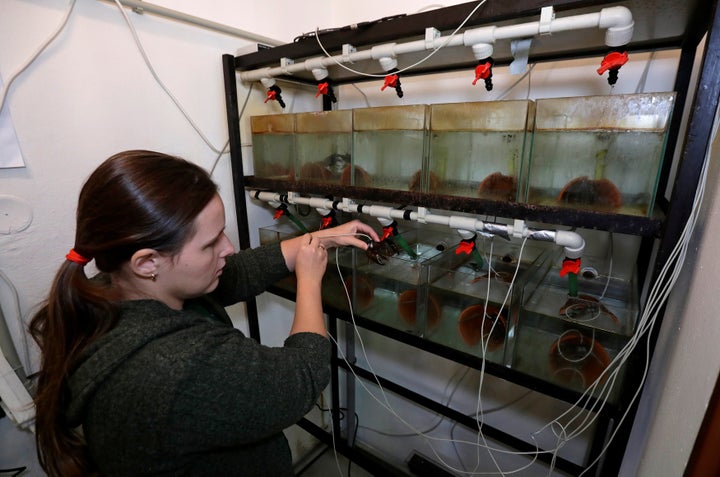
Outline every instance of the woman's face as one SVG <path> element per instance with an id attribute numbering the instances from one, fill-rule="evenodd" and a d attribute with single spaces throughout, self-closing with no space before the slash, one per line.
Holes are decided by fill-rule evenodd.
<path id="1" fill-rule="evenodd" d="M 217 193 L 214 197 L 195 219 L 195 232 L 177 255 L 169 259 L 167 263 L 168 271 L 158 276 L 158 282 L 162 279 L 165 290 L 171 300 L 179 300 L 181 305 L 184 300 L 200 296 L 212 291 L 217 287 L 222 270 L 225 265 L 225 257 L 233 253 L 233 246 L 224 231 L 225 227 L 225 218 L 223 202 Z"/>

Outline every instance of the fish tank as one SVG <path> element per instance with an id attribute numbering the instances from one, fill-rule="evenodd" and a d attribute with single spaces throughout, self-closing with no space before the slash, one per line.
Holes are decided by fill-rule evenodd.
<path id="1" fill-rule="evenodd" d="M 520 241 L 508 241 L 499 237 L 478 236 L 474 252 L 463 245 L 454 246 L 446 253 L 428 263 L 426 293 L 429 302 L 423 335 L 427 339 L 468 354 L 481 357 L 504 365 L 508 338 L 514 331 L 522 288 L 528 274 L 540 267 L 555 246 L 544 242 L 526 241 L 524 247 Z"/>
<path id="2" fill-rule="evenodd" d="M 675 101 L 675 92 L 541 99 L 536 101 L 535 123 L 528 169 L 528 181 L 525 195 L 527 203 L 649 217 L 652 214 L 671 115 Z"/>
<path id="3" fill-rule="evenodd" d="M 510 366 L 520 371 L 537 377 L 574 391 L 583 392 L 597 380 L 601 385 L 609 379 L 608 372 L 616 368 L 609 368 L 612 361 L 629 341 L 635 331 L 639 308 L 636 274 L 633 268 L 626 276 L 614 274 L 606 257 L 583 257 L 577 285 L 577 296 L 569 296 L 568 276 L 560 277 L 563 256 L 559 256 L 544 276 L 537 276 L 527 282 L 523 290 L 513 353 Z M 600 386 L 592 393 L 597 396 Z"/>
<path id="4" fill-rule="evenodd" d="M 375 188 L 410 191 L 425 191 L 427 179 L 424 164 L 426 152 L 426 137 L 427 105 L 410 105 L 353 109 L 353 167 L 351 171 L 351 184 L 355 186 L 369 185 Z"/>
<path id="5" fill-rule="evenodd" d="M 255 177 L 268 179 L 283 180 L 293 180 L 295 175 L 295 116 L 291 114 L 279 114 L 275 115 L 251 116 L 251 127 L 253 147 L 253 167 Z"/>
<path id="6" fill-rule="evenodd" d="M 296 180 L 306 182 L 313 182 L 350 185 L 351 173 L 352 139 L 352 110 L 336 110 L 331 111 L 300 113 L 295 114 L 295 126 Z"/>
<path id="7" fill-rule="evenodd" d="M 356 291 L 356 314 L 390 327 L 417 335 L 422 335 L 425 327 L 425 319 L 432 320 L 439 308 L 432 308 L 426 314 L 425 307 L 434 307 L 433 303 L 427 304 L 422 286 L 427 280 L 427 269 L 424 264 L 441 254 L 460 240 L 458 235 L 446 227 L 402 222 L 398 227 L 399 233 L 375 245 L 370 252 L 356 252 L 356 259 L 354 265 L 354 283 Z"/>
<path id="8" fill-rule="evenodd" d="M 524 158 L 529 148 L 529 135 L 534 115 L 534 102 L 525 100 L 436 104 L 430 106 L 429 168 L 426 192 L 509 202 L 516 202 L 520 191 L 521 171 Z"/>

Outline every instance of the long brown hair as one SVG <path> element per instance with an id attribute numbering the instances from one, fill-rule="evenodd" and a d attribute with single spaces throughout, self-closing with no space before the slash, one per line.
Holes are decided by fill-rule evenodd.
<path id="1" fill-rule="evenodd" d="M 116 154 L 105 161 L 93 172 L 84 185 L 79 196 L 75 242 L 73 249 L 82 256 L 94 259 L 97 269 L 108 274 L 117 271 L 138 249 L 151 248 L 172 255 L 178 253 L 187 239 L 192 235 L 194 219 L 216 194 L 217 187 L 204 169 L 182 159 L 151 151 L 134 150 Z M 30 331 L 40 347 L 42 355 L 34 401 L 36 409 L 36 438 L 38 457 L 41 465 L 50 477 L 90 476 L 97 473 L 88 453 L 82 434 L 70 427 L 65 419 L 64 411 L 70 399 L 67 378 L 79 362 L 86 347 L 113 328 L 118 318 L 117 299 L 106 284 L 87 279 L 82 265 L 65 260 L 57 273 L 45 304 L 31 320 Z"/>

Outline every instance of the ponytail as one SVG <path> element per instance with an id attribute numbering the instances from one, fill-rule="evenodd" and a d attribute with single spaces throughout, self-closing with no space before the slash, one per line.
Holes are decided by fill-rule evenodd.
<path id="1" fill-rule="evenodd" d="M 67 378 L 80 360 L 82 351 L 92 342 L 109 331 L 117 322 L 117 311 L 105 286 L 96 284 L 87 279 L 81 263 L 68 260 L 61 267 L 54 280 L 47 302 L 33 318 L 30 324 L 30 332 L 40 348 L 42 357 L 34 403 L 37 410 L 36 421 L 36 439 L 39 463 L 50 477 L 71 477 L 90 476 L 96 474 L 82 434 L 69 426 L 64 417 L 64 411 L 69 403 L 70 395 Z"/>

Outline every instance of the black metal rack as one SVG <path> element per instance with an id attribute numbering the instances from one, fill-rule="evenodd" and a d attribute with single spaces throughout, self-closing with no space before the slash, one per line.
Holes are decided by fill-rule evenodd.
<path id="1" fill-rule="evenodd" d="M 241 56 L 224 55 L 223 59 L 232 170 L 241 249 L 250 246 L 245 197 L 245 187 L 301 192 L 397 203 L 406 203 L 433 208 L 522 219 L 546 223 L 616 232 L 643 237 L 637 264 L 644 282 L 653 283 L 669 258 L 690 215 L 720 95 L 720 16 L 716 0 L 631 0 L 616 2 L 597 0 L 520 0 L 513 2 L 487 1 L 466 23 L 466 27 L 493 24 L 516 24 L 538 16 L 542 7 L 552 5 L 559 14 L 579 14 L 603 6 L 625 5 L 632 11 L 636 30 L 627 51 L 648 51 L 662 49 L 680 49 L 680 57 L 675 84 L 677 97 L 658 189 L 663 192 L 669 183 L 673 184 L 670 198 L 658 197 L 652 218 L 466 199 L 397 191 L 281 182 L 245 176 L 242 165 L 236 72 L 278 65 L 281 58 L 303 59 L 324 54 L 314 35 L 301 38 L 292 43 Z M 427 26 L 449 33 L 462 22 L 478 3 L 467 3 L 413 15 L 402 15 L 319 33 L 319 38 L 327 51 L 336 55 L 345 43 L 357 47 L 422 38 Z M 602 56 L 608 51 L 598 33 L 589 32 L 569 43 L 562 37 L 545 37 L 542 43 L 531 50 L 531 62 L 553 61 L 586 56 Z M 478 368 L 480 360 L 406 334 L 397 332 L 360 317 L 356 319 L 359 326 L 426 351 Z M 573 403 L 575 394 L 540 380 L 487 362 L 486 371 L 504 379 Z M 437 55 L 411 73 L 419 75 L 472 68 L 476 62 L 466 50 Z M 617 475 L 633 419 L 628 419 L 612 443 L 603 463 L 601 475 Z M 344 442 L 337 447 L 360 464 L 379 474 L 403 473 L 389 468 L 375 457 Z M 463 420 L 455 411 L 428 400 L 388 381 L 387 385 L 398 393 L 452 419 Z M 616 426 L 615 417 L 630 404 L 622 398 L 617 407 L 609 408 L 601 415 L 598 435 Z M 338 84 L 366 81 L 338 67 L 328 67 L 333 83 Z M 247 304 L 251 336 L 260 340 L 256 304 L 252 301 Z M 338 409 L 338 373 L 347 366 L 336 358 L 333 362 L 333 406 Z M 691 75 L 699 43 L 707 33 L 698 78 L 691 86 Z M 337 332 L 337 319 L 348 322 L 348 317 L 340 310 L 326 309 L 330 317 L 330 332 Z M 556 467 L 572 475 L 583 470 L 577 464 L 561 459 Z M 301 426 L 323 441 L 328 442 L 328 435 L 311 423 L 303 422 Z M 507 64 L 513 57 L 501 47 L 494 52 L 496 64 Z M 523 444 L 497 430 L 490 430 L 499 439 L 521 448 Z M 693 100 L 684 134 L 680 135 L 683 112 L 689 100 Z M 315 84 L 309 73 L 300 73 L 286 79 Z M 588 462 L 601 451 L 603 441 L 596 438 Z M 653 352 L 659 328 L 656 324 L 648 344 Z M 341 435 L 336 414 L 333 423 L 336 435 Z M 273 293 L 292 299 L 291 295 L 279 289 Z M 683 145 L 678 158 L 673 157 L 678 143 Z M 687 94 L 693 85 L 696 91 L 694 99 Z M 644 355 L 645 349 L 635 349 L 636 356 Z M 361 379 L 367 371 L 355 369 Z M 323 109 L 330 109 L 329 102 L 324 102 Z M 677 166 L 671 175 L 674 158 Z"/>

